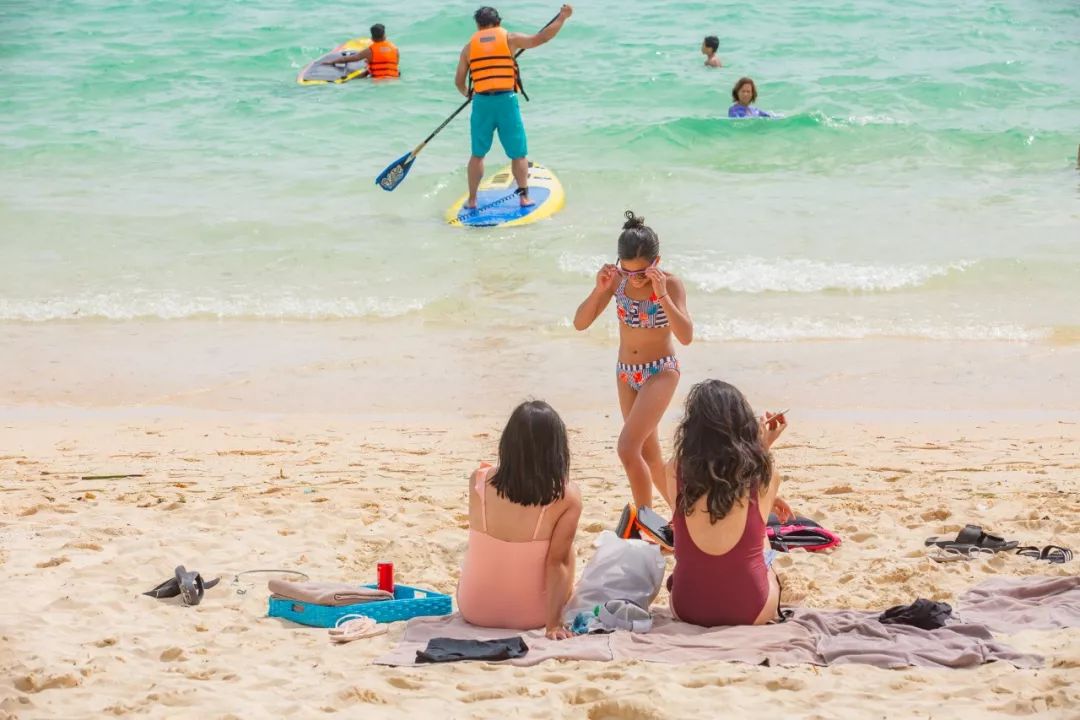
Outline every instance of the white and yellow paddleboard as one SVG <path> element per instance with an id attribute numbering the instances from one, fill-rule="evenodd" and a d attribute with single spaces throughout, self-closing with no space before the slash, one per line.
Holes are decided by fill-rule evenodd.
<path id="1" fill-rule="evenodd" d="M 371 39 L 364 37 L 360 37 L 346 41 L 329 52 L 306 66 L 298 75 L 297 82 L 302 85 L 337 84 L 348 82 L 364 73 L 368 69 L 365 61 L 358 61 L 345 64 L 324 64 L 325 61 L 362 51 L 371 45 Z"/>
<path id="2" fill-rule="evenodd" d="M 463 209 L 467 194 L 458 199 L 447 211 L 446 219 L 449 224 L 456 226 L 483 227 L 508 227 L 529 224 L 552 216 L 565 206 L 565 193 L 560 181 L 547 167 L 531 162 L 528 174 L 529 197 L 535 204 L 522 208 L 516 191 L 517 187 L 509 165 L 483 180 L 479 186 L 476 209 Z"/>

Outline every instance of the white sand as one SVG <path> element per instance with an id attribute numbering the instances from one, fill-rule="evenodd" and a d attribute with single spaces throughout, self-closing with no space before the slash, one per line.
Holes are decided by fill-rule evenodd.
<path id="1" fill-rule="evenodd" d="M 491 458 L 506 414 L 528 385 L 562 411 L 572 431 L 573 471 L 586 496 L 577 548 L 580 568 L 598 531 L 613 525 L 628 492 L 612 447 L 619 428 L 608 370 L 610 347 L 543 338 L 545 354 L 521 338 L 440 338 L 452 368 L 441 374 L 422 336 L 375 327 L 241 326 L 163 325 L 81 325 L 5 331 L 21 350 L 0 358 L 9 385 L 0 408 L 0 718 L 93 718 L 126 714 L 168 718 L 355 717 L 550 717 L 583 718 L 754 717 L 887 718 L 1076 717 L 1080 699 L 1080 630 L 1022 633 L 1007 642 L 1048 656 L 1046 668 L 1025 671 L 997 664 L 966 671 L 791 668 L 631 663 L 548 663 L 528 670 L 474 663 L 416 669 L 371 666 L 402 634 L 399 623 L 384 637 L 333 647 L 324 632 L 266 618 L 266 584 L 232 585 L 234 572 L 286 566 L 325 580 L 374 581 L 376 561 L 393 560 L 399 581 L 452 593 L 466 539 L 466 475 L 480 458 Z M 832 555 L 783 555 L 778 561 L 788 601 L 819 607 L 881 608 L 922 597 L 951 601 L 980 580 L 994 575 L 1075 574 L 1080 565 L 1051 566 L 1011 555 L 941 566 L 928 560 L 922 539 L 974 522 L 1026 544 L 1058 543 L 1080 549 L 1080 432 L 1076 383 L 1061 384 L 1078 357 L 1071 347 L 834 344 L 693 348 L 680 400 L 693 380 L 710 374 L 735 380 L 757 406 L 792 407 L 791 428 L 775 449 L 790 504 L 842 534 L 846 543 Z M 140 596 L 182 564 L 224 579 L 197 609 Z M 468 367 L 462 358 L 481 347 L 485 361 Z M 131 473 L 137 478 L 83 479 Z"/>

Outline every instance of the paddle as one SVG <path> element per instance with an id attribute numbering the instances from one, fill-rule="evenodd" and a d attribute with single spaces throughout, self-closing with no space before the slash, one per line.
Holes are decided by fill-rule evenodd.
<path id="1" fill-rule="evenodd" d="M 472 102 L 471 94 L 454 112 L 414 149 L 394 161 L 379 174 L 375 181 L 378 186 L 387 191 L 393 191 L 405 178 L 409 172 L 416 158 L 428 143 Z M 556 21 L 560 17 L 561 12 L 554 17 L 542 28 L 541 32 Z M 521 48 L 514 54 L 515 59 L 523 53 L 525 49 Z"/>

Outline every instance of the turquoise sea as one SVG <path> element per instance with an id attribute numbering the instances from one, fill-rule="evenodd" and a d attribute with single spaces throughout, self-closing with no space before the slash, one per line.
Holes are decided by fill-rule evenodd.
<path id="1" fill-rule="evenodd" d="M 568 191 L 567 207 L 552 220 L 513 230 L 467 230 L 445 226 L 441 214 L 463 191 L 469 127 L 463 114 L 424 151 L 408 179 L 392 194 L 372 184 L 378 171 L 417 143 L 461 102 L 452 84 L 458 52 L 471 33 L 474 4 L 428 0 L 391 3 L 232 0 L 228 3 L 84 0 L 60 4 L 5 0 L 0 9 L 0 322 L 254 319 L 407 318 L 509 332 L 519 328 L 563 334 L 599 263 L 612 260 L 623 210 L 642 213 L 661 235 L 664 266 L 686 278 L 700 338 L 763 341 L 873 337 L 1080 342 L 1080 5 L 1075 0 L 683 2 L 583 0 L 559 38 L 522 56 L 531 157 L 557 171 Z M 294 81 L 301 66 L 379 21 L 402 50 L 403 81 L 301 88 Z M 731 85 L 744 74 L 758 81 L 760 107 L 786 116 L 778 121 L 728 121 Z M 556 2 L 497 3 L 509 30 L 537 30 L 559 9 Z M 724 69 L 705 70 L 698 50 L 705 34 L 719 35 Z M 488 168 L 504 161 L 496 143 Z"/>

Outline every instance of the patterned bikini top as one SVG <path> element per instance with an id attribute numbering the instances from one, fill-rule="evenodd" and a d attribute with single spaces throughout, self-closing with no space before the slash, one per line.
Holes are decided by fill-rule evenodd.
<path id="1" fill-rule="evenodd" d="M 662 304 L 658 302 L 655 294 L 651 294 L 647 300 L 637 300 L 629 298 L 625 293 L 625 287 L 629 278 L 624 278 L 615 292 L 616 309 L 619 320 L 629 327 L 634 328 L 660 328 L 669 326 L 669 321 Z"/>

